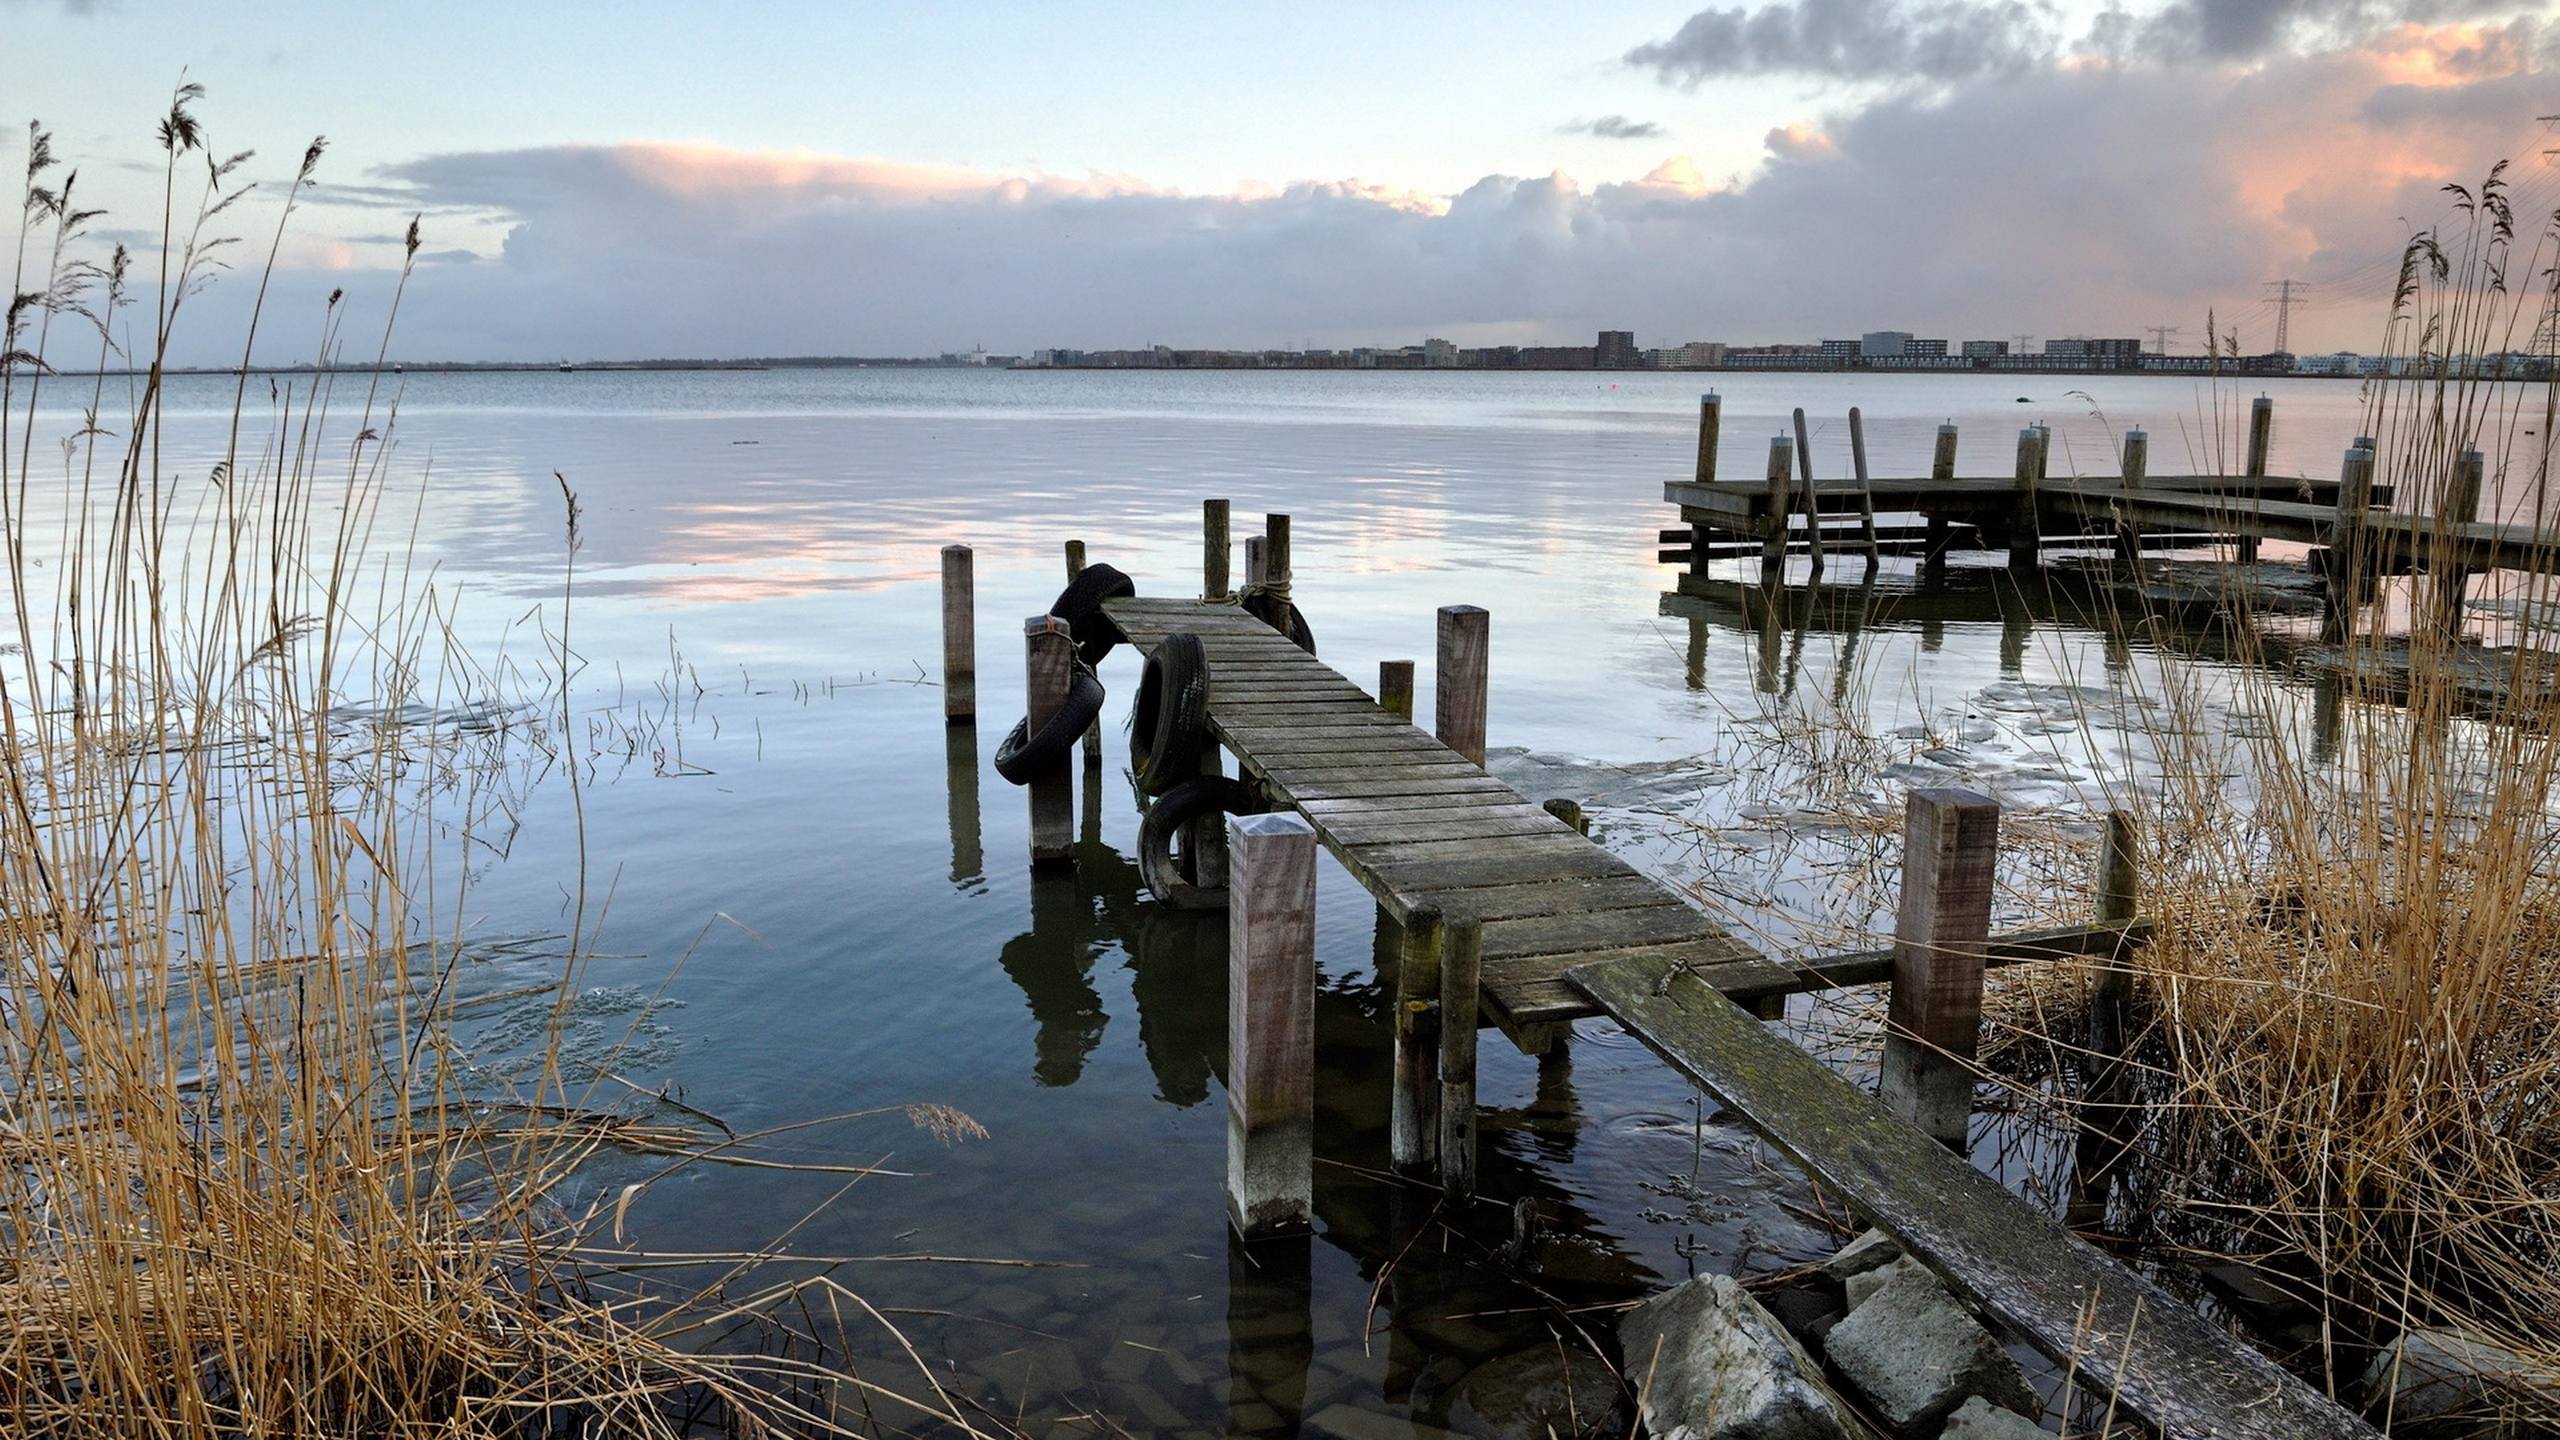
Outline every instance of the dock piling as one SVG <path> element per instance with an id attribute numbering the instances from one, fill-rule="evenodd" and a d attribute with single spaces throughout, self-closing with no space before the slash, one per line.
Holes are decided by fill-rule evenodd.
<path id="1" fill-rule="evenodd" d="M 2485 458 L 2479 449 L 2466 449 L 2455 464 L 2452 483 L 2445 498 L 2445 512 L 2437 524 L 2447 550 L 2455 549 L 2454 533 L 2477 520 L 2485 476 Z M 2434 601 L 2437 623 L 2450 631 L 2460 629 L 2470 568 L 2450 560 L 2434 578 Z"/>
<path id="2" fill-rule="evenodd" d="M 1698 484 L 1712 483 L 1717 474 L 1721 424 L 1721 400 L 1719 392 L 1709 391 L 1701 396 L 1695 474 Z M 1692 526 L 1689 534 L 1693 557 L 1703 556 L 1713 537 L 1705 526 Z"/>
<path id="3" fill-rule="evenodd" d="M 1792 442 L 1782 435 L 1772 437 L 1767 463 L 1765 513 L 1762 518 L 1764 583 L 1775 578 L 1782 569 L 1789 540 L 1788 534 L 1793 458 Z"/>
<path id="4" fill-rule="evenodd" d="M 1818 576 L 1824 567 L 1824 548 L 1818 494 L 1812 469 L 1806 417 L 1802 407 L 1793 410 L 1794 450 L 1806 521 L 1810 572 Z"/>
<path id="5" fill-rule="evenodd" d="M 2123 486 L 2129 496 L 2143 489 L 2147 476 L 2148 436 L 2142 428 L 2135 427 L 2127 429 L 2123 438 L 2120 466 Z M 2142 553 L 2142 528 L 2138 520 L 2128 514 L 2119 520 L 2117 531 L 2118 557 L 2128 565 L 2139 565 Z"/>
<path id="6" fill-rule="evenodd" d="M 2267 477 L 2271 445 L 2273 404 L 2270 396 L 2262 395 L 2252 400 L 2246 452 L 2245 475 L 2253 481 L 2262 481 Z M 2242 563 L 2254 562 L 2259 556 L 2260 536 L 2244 528 L 2237 540 L 2237 557 Z M 2262 487 L 2252 485 L 2252 499 L 2262 498 Z"/>
<path id="7" fill-rule="evenodd" d="M 1941 483 L 1955 479 L 1959 428 L 1950 421 L 1937 426 L 1930 478 Z M 1929 559 L 1942 558 L 1949 543 L 1950 522 L 1943 512 L 1932 511 L 1925 514 L 1924 556 Z"/>
<path id="8" fill-rule="evenodd" d="M 1098 717 L 1087 729 L 1082 738 L 1084 762 L 1088 768 L 1100 768 L 1103 762 L 1101 725 Z M 1064 558 L 1068 581 L 1072 585 L 1086 567 L 1086 543 L 1078 538 L 1064 541 Z"/>
<path id="9" fill-rule="evenodd" d="M 2132 1097 L 2131 1074 L 2124 1059 L 2131 1036 L 2128 1016 L 2133 997 L 2133 973 L 2121 947 L 2094 973 L 2085 1039 L 2090 1056 L 2084 1090 L 2086 1112 L 2076 1146 L 2074 1197 L 2070 1207 L 2070 1223 L 2077 1227 L 2102 1222 L 2108 1183 L 2123 1146 L 2120 1135 Z M 2116 810 L 2107 814 L 2094 878 L 2099 922 L 2129 925 L 2136 917 L 2139 901 L 2135 819 L 2130 811 Z"/>
<path id="10" fill-rule="evenodd" d="M 1383 660 L 1379 665 L 1378 702 L 1382 709 L 1408 722 L 1413 719 L 1415 664 L 1412 660 Z"/>
<path id="11" fill-rule="evenodd" d="M 1263 587 L 1273 603 L 1268 623 L 1285 638 L 1293 632 L 1294 610 L 1290 590 L 1293 573 L 1291 538 L 1291 517 L 1284 513 L 1266 514 Z"/>
<path id="12" fill-rule="evenodd" d="M 1440 994 L 1445 928 L 1439 908 L 1426 904 L 1414 907 L 1405 920 L 1397 969 L 1392 1048 L 1390 1123 L 1390 1158 L 1395 1170 L 1409 1174 L 1428 1172 L 1436 1163 L 1438 1134 L 1436 1114 L 1440 1090 L 1437 1000 Z"/>
<path id="13" fill-rule="evenodd" d="M 2019 431 L 2014 474 L 2015 495 L 2010 509 L 2008 541 L 2009 565 L 2013 572 L 2028 572 L 2036 569 L 2040 556 L 2040 526 L 2036 497 L 2042 459 L 2042 440 L 2039 426 L 2026 426 Z"/>
<path id="14" fill-rule="evenodd" d="M 1231 1223 L 1244 1240 L 1302 1232 L 1312 1225 L 1316 838 L 1311 824 L 1293 813 L 1229 817 L 1229 1132 L 1227 1188 Z"/>
<path id="15" fill-rule="evenodd" d="M 1438 611 L 1435 687 L 1434 736 L 1444 745 L 1479 768 L 1485 764 L 1488 697 L 1489 613 L 1480 607 L 1469 605 L 1444 606 Z"/>
<path id="16" fill-rule="evenodd" d="M 1860 407 L 1852 406 L 1848 412 L 1848 423 L 1852 449 L 1853 472 L 1858 485 L 1861 509 L 1861 533 L 1867 566 L 1872 571 L 1880 561 L 1880 550 Z"/>
<path id="17" fill-rule="evenodd" d="M 1266 538 L 1262 536 L 1250 536 L 1245 541 L 1246 584 L 1247 588 L 1259 588 L 1264 584 L 1267 570 Z"/>
<path id="18" fill-rule="evenodd" d="M 1229 592 L 1231 548 L 1230 533 L 1231 508 L 1229 499 L 1213 498 L 1203 501 L 1204 523 L 1204 575 L 1203 598 L 1213 600 L 1225 599 Z"/>
<path id="19" fill-rule="evenodd" d="M 1053 615 L 1030 616 L 1024 623 L 1027 671 L 1026 732 L 1036 734 L 1064 702 L 1074 676 L 1076 653 L 1070 625 Z M 1033 779 L 1028 787 L 1030 808 L 1030 859 L 1035 868 L 1072 859 L 1073 829 L 1072 789 L 1067 766 Z"/>
<path id="20" fill-rule="evenodd" d="M 2375 456 L 2370 440 L 2360 436 L 2356 445 L 2344 451 L 2334 523 L 2326 556 L 2324 636 L 2335 643 L 2351 638 L 2355 614 L 2364 584 L 2373 573 L 2368 530 Z"/>
<path id="21" fill-rule="evenodd" d="M 1440 983 L 1438 1149 L 1439 1174 L 1444 1193 L 1453 1198 L 1465 1198 L 1474 1192 L 1476 1164 L 1476 1085 L 1479 993 L 1482 963 L 1481 922 L 1468 915 L 1445 923 Z"/>
<path id="22" fill-rule="evenodd" d="M 1966 1148 L 1973 1084 L 1970 1062 L 1977 1048 L 1998 837 L 1999 805 L 1981 793 L 1955 787 L 1912 790 L 1907 801 L 1902 886 L 1896 920 L 1880 1100 L 1921 1130 L 1961 1153 Z"/>
<path id="23" fill-rule="evenodd" d="M 974 720 L 976 713 L 973 550 L 968 545 L 954 544 L 942 547 L 941 558 L 944 706 L 947 724 Z"/>
<path id="24" fill-rule="evenodd" d="M 1552 798 L 1542 802 L 1542 808 L 1580 834 L 1588 836 L 1590 829 L 1590 820 L 1580 803 L 1568 798 Z"/>

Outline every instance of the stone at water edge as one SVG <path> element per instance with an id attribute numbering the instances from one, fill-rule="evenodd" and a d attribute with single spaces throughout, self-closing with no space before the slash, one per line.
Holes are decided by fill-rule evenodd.
<path id="1" fill-rule="evenodd" d="M 1854 1277 L 1889 1265 L 1903 1256 L 1899 1247 L 1880 1230 L 1870 1229 L 1850 1241 L 1817 1267 L 1823 1275 L 1844 1285 Z"/>
<path id="2" fill-rule="evenodd" d="M 2018 1367 L 1993 1336 L 1953 1299 L 1930 1273 L 1916 1266 L 1895 1276 L 1827 1334 L 1826 1351 L 1836 1371 L 1899 1434 L 1924 1437 L 1970 1396 L 1978 1395 L 2023 1415 L 2041 1413 L 2040 1403 Z"/>
<path id="3" fill-rule="evenodd" d="M 2009 1410 L 1997 1407 L 1978 1395 L 1968 1399 L 1954 1411 L 1939 1434 L 1939 1440 L 2050 1440 L 2049 1436 L 2037 1423 Z"/>
<path id="4" fill-rule="evenodd" d="M 1822 1381 L 1819 1366 L 1730 1276 L 1695 1278 L 1649 1299 L 1622 1319 L 1619 1332 L 1627 1381 L 1639 1394 L 1645 1431 L 1656 1440 L 1851 1440 L 1842 1405 Z"/>
<path id="5" fill-rule="evenodd" d="M 1908 1273 L 1928 1273 L 1918 1262 L 1907 1257 L 1899 1257 L 1885 1265 L 1850 1277 L 1844 1287 L 1849 1309 L 1852 1313 L 1886 1285 Z"/>
<path id="6" fill-rule="evenodd" d="M 2363 1376 L 2370 1412 L 2378 1418 L 2388 1408 L 2395 1431 L 2424 1422 L 2479 1421 L 2476 1433 L 2491 1435 L 2534 1433 L 2530 1422 L 2520 1419 L 2504 1426 L 2494 1422 L 2520 1409 L 2545 1422 L 2560 1407 L 2560 1370 L 2494 1342 L 2453 1329 L 2424 1328 L 2410 1331 L 2379 1351 Z"/>
<path id="7" fill-rule="evenodd" d="M 1449 1427 L 1461 1434 L 1495 1440 L 1545 1440 L 1549 1435 L 1572 1436 L 1603 1430 L 1624 1433 L 1620 1407 L 1626 1395 L 1601 1359 L 1550 1345 L 1496 1358 L 1475 1369 L 1459 1382 L 1448 1415 Z"/>

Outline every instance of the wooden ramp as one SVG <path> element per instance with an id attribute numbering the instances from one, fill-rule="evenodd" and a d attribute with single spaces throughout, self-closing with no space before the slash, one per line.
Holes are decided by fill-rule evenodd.
<path id="1" fill-rule="evenodd" d="M 2049 1357 L 2116 1394 L 2119 1404 L 2169 1437 L 2371 1437 L 2366 1425 L 2179 1301 L 2106 1256 L 1886 1109 L 1807 1052 L 1721 996 L 1656 959 L 1626 956 L 1576 966 L 1568 977 L 1616 1021 L 1925 1263 L 1960 1296 L 2007 1325 Z"/>
<path id="2" fill-rule="evenodd" d="M 1381 708 L 1370 695 L 1233 604 L 1133 597 L 1106 601 L 1106 613 L 1136 648 L 1150 652 L 1170 633 L 1198 635 L 1210 659 L 1210 729 L 1274 800 L 1304 814 L 1324 844 L 1400 923 L 1421 903 L 1482 921 L 1484 1019 L 1512 1030 L 1599 1013 L 1563 976 L 1570 965 L 1632 959 L 1684 968 L 1729 995 L 1745 1000 L 1807 988 L 1802 977 L 1740 943 L 1696 909 L 1418 728 Z"/>

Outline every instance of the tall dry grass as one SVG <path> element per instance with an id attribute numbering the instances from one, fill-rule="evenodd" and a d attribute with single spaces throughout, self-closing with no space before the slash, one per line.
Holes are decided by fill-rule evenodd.
<path id="1" fill-rule="evenodd" d="M 576 781 L 565 632 L 551 668 L 557 696 L 496 693 L 455 639 L 446 603 L 409 549 L 391 460 L 399 397 L 381 362 L 420 241 L 413 222 L 379 341 L 350 342 L 343 296 L 277 320 L 314 329 L 315 372 L 269 380 L 248 367 L 280 245 L 324 152 L 315 140 L 262 233 L 265 265 L 221 282 L 255 289 L 227 424 L 209 464 L 183 464 L 166 390 L 171 346 L 236 247 L 249 156 L 215 157 L 185 85 L 161 121 L 163 245 L 143 258 L 89 246 L 76 184 L 33 128 L 0 379 L 0 535 L 10 584 L 0 667 L 0 1362 L 0 1430 L 27 1436 L 671 1435 L 705 1417 L 734 1431 L 822 1431 L 874 1404 L 906 1421 L 950 1407 L 925 1376 L 899 1395 L 832 1370 L 848 1343 L 820 1338 L 879 1318 L 832 1280 L 760 1288 L 743 1256 L 696 1299 L 639 1294 L 585 1250 L 615 1230 L 640 1185 L 575 1215 L 559 1207 L 563 1185 L 607 1149 L 691 1164 L 746 1152 L 747 1143 L 595 1102 L 559 1054 L 584 927 L 548 984 L 550 1024 L 518 1087 L 488 1091 L 457 1038 L 458 976 L 471 952 L 455 850 L 486 820 L 485 782 L 526 757 Z M 719 1358 L 704 1342 L 786 1299 L 803 1319 L 796 1350 Z M 947 1134 L 975 1127 L 930 1108 L 918 1117 Z"/>

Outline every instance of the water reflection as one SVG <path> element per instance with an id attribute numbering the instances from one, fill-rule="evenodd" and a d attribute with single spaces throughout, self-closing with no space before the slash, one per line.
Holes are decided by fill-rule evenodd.
<path id="1" fill-rule="evenodd" d="M 971 720 L 946 725 L 946 786 L 951 857 L 950 882 L 965 893 L 973 893 L 983 888 L 985 873 L 979 791 L 979 754 L 976 725 Z"/>

